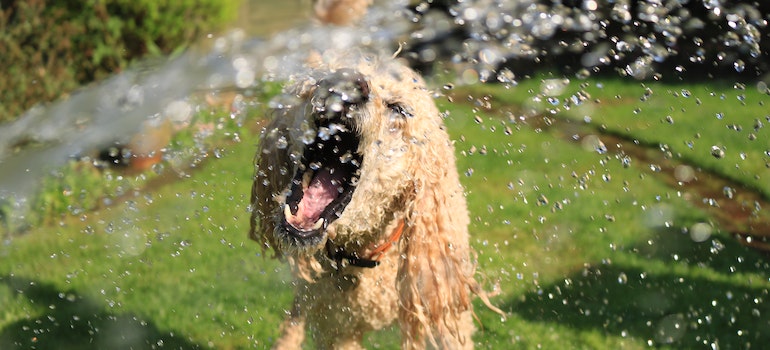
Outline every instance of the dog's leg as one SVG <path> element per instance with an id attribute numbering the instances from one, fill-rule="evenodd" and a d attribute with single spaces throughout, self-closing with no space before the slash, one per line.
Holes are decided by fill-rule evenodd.
<path id="1" fill-rule="evenodd" d="M 345 327 L 341 325 L 335 325 L 334 329 L 338 332 L 334 332 L 327 326 L 329 322 L 323 324 L 319 324 L 319 329 L 315 332 L 313 337 L 318 349 L 351 350 L 355 350 L 364 349 L 362 342 L 362 334 L 359 332 L 350 332 L 348 328 L 345 332 L 339 332 L 339 327 Z"/>
<path id="2" fill-rule="evenodd" d="M 312 311 L 308 321 L 308 326 L 313 340 L 317 349 L 352 350 L 364 349 L 362 344 L 363 340 L 363 331 L 360 324 L 355 323 L 350 312 L 350 307 L 344 302 L 348 296 L 346 295 L 338 295 L 342 302 L 337 302 L 333 301 L 316 304 L 316 308 Z"/>
<path id="3" fill-rule="evenodd" d="M 372 328 L 362 320 L 364 315 L 362 314 L 359 294 L 355 293 L 356 287 L 350 284 L 350 276 L 334 275 L 316 281 L 299 288 L 299 300 L 303 302 L 302 306 L 307 314 L 306 326 L 314 344 L 317 349 L 342 350 L 362 349 L 363 334 Z"/>
<path id="4" fill-rule="evenodd" d="M 294 303 L 289 315 L 282 324 L 280 330 L 281 335 L 273 346 L 272 348 L 277 350 L 292 349 L 300 349 L 305 336 L 305 326 L 306 320 L 300 304 L 301 302 L 299 297 L 295 297 Z"/>

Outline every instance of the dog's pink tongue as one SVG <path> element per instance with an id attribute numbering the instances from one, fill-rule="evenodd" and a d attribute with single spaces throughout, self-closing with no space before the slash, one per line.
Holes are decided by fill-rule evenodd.
<path id="1" fill-rule="evenodd" d="M 303 196 L 298 206 L 297 213 L 291 217 L 287 218 L 287 222 L 296 228 L 302 230 L 310 230 L 319 219 L 323 211 L 339 194 L 338 188 L 342 180 L 342 175 L 330 173 L 328 169 L 324 168 L 318 170 L 308 186 L 303 192 Z"/>

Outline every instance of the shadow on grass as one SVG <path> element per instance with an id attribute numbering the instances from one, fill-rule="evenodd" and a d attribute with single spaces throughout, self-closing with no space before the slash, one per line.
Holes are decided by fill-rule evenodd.
<path id="1" fill-rule="evenodd" d="M 198 344 L 192 343 L 171 332 L 165 332 L 139 316 L 130 314 L 117 314 L 105 311 L 95 302 L 79 295 L 73 290 L 59 290 L 52 285 L 14 276 L 2 275 L 0 279 L 0 288 L 7 287 L 15 294 L 27 298 L 32 304 L 45 311 L 33 314 L 32 318 L 21 319 L 0 329 L 0 349 L 178 349 L 192 349 L 203 348 Z"/>
<path id="2" fill-rule="evenodd" d="M 667 345 L 677 348 L 702 348 L 743 349 L 763 346 L 770 343 L 770 298 L 767 280 L 768 263 L 762 257 L 728 238 L 694 244 L 687 236 L 672 230 L 659 231 L 653 243 L 628 249 L 629 253 L 639 255 L 625 264 L 617 262 L 586 268 L 553 285 L 544 286 L 502 306 L 527 320 L 545 323 L 556 323 L 578 330 L 597 331 L 608 336 L 631 337 L 653 345 Z M 755 274 L 750 276 L 736 273 Z"/>

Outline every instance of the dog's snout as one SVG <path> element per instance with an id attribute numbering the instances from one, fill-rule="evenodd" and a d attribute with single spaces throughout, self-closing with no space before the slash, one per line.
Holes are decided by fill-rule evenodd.
<path id="1" fill-rule="evenodd" d="M 347 107 L 351 105 L 361 104 L 367 102 L 369 97 L 369 88 L 368 83 L 363 75 L 353 70 L 347 69 L 340 69 L 320 81 L 317 85 L 312 102 L 316 110 L 323 115 L 327 115 L 341 113 L 348 109 Z"/>

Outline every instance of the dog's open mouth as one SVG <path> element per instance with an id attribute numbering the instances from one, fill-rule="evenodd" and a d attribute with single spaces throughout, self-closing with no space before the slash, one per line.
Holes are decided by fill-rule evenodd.
<path id="1" fill-rule="evenodd" d="M 352 196 L 359 177 L 363 156 L 358 153 L 359 138 L 355 130 L 355 119 L 359 108 L 367 99 L 368 89 L 366 83 L 360 74 L 347 70 L 341 70 L 319 82 L 315 92 L 311 98 L 311 104 L 313 109 L 312 124 L 316 135 L 314 139 L 308 138 L 304 140 L 305 146 L 301 161 L 293 178 L 281 215 L 281 227 L 297 246 L 314 245 L 320 243 L 329 224 L 341 216 Z"/>
<path id="2" fill-rule="evenodd" d="M 318 136 L 313 144 L 307 146 L 303 156 L 303 161 L 293 179 L 290 192 L 283 210 L 285 226 L 288 232 L 298 238 L 308 238 L 318 233 L 339 217 L 350 200 L 358 178 L 362 157 L 356 153 L 358 146 L 358 139 L 354 133 L 346 129 L 337 131 L 334 135 L 329 135 L 325 141 Z"/>

